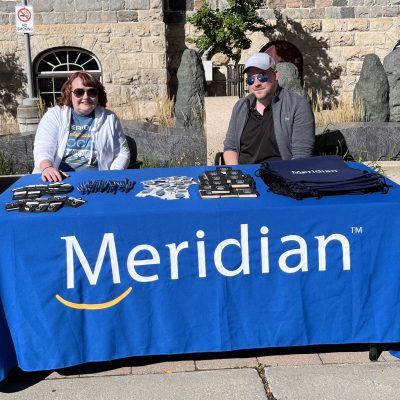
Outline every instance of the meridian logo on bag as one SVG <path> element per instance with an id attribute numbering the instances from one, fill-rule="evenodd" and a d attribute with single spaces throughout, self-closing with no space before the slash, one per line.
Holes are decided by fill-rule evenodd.
<path id="1" fill-rule="evenodd" d="M 180 279 L 180 253 L 190 249 L 195 252 L 193 268 L 197 269 L 197 277 L 201 279 L 206 278 L 211 269 L 216 269 L 220 275 L 229 278 L 239 275 L 251 275 L 250 264 L 252 271 L 256 269 L 263 274 L 269 274 L 271 269 L 280 269 L 283 273 L 290 274 L 298 272 L 307 272 L 309 268 L 308 257 L 309 245 L 301 235 L 287 235 L 280 238 L 281 245 L 288 244 L 291 249 L 282 251 L 279 256 L 277 265 L 270 265 L 270 246 L 269 229 L 266 225 L 259 228 L 260 235 L 258 248 L 260 263 L 250 262 L 250 256 L 254 255 L 254 251 L 249 252 L 249 236 L 247 224 L 240 224 L 240 239 L 230 238 L 220 241 L 213 249 L 213 263 L 206 263 L 206 248 L 210 252 L 210 246 L 205 239 L 206 233 L 202 230 L 197 230 L 195 234 L 197 239 L 191 242 L 169 243 L 164 245 L 168 250 L 169 256 L 167 260 L 163 260 L 163 264 L 169 263 L 169 280 L 176 280 Z M 94 268 L 92 269 L 76 237 L 72 236 L 60 237 L 66 243 L 67 289 L 71 290 L 75 288 L 75 273 L 78 265 L 82 267 L 90 285 L 96 286 L 106 255 L 111 265 L 111 275 L 113 284 L 121 284 L 120 271 L 114 233 L 104 233 Z M 136 282 L 143 283 L 158 281 L 160 277 L 154 266 L 161 265 L 161 258 L 159 250 L 150 244 L 140 244 L 132 248 L 126 258 L 126 265 L 129 276 Z M 350 242 L 344 234 L 334 233 L 327 236 L 321 235 L 312 237 L 318 242 L 310 247 L 317 252 L 318 272 L 323 272 L 327 270 L 327 247 L 335 246 L 335 253 L 341 256 L 340 268 L 344 271 L 350 271 Z M 130 294 L 133 288 L 129 288 L 116 298 L 101 303 L 91 304 L 70 302 L 57 294 L 56 299 L 66 306 L 77 309 L 89 309 L 94 310 L 108 308 L 117 304 Z M 223 258 L 224 250 L 232 246 L 240 249 L 240 265 L 234 269 L 229 269 L 224 265 Z M 294 265 L 287 260 L 293 256 L 297 257 L 298 263 Z M 79 259 L 79 264 L 75 265 L 74 259 Z M 143 268 L 148 269 L 147 273 L 143 273 Z M 330 269 L 339 267 L 330 265 Z"/>
<path id="2" fill-rule="evenodd" d="M 338 170 L 311 170 L 295 171 L 291 170 L 292 174 L 313 174 L 318 173 L 316 174 L 325 173 L 338 173 Z"/>

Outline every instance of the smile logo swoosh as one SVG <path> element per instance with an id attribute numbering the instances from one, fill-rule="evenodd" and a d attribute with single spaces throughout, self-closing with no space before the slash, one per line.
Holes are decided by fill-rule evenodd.
<path id="1" fill-rule="evenodd" d="M 91 304 L 77 303 L 71 302 L 65 299 L 59 295 L 57 293 L 55 296 L 58 301 L 64 305 L 71 308 L 85 310 L 98 310 L 112 307 L 121 302 L 124 298 L 128 296 L 132 290 L 132 287 L 129 287 L 128 289 L 119 296 L 112 300 L 106 302 L 100 303 Z"/>

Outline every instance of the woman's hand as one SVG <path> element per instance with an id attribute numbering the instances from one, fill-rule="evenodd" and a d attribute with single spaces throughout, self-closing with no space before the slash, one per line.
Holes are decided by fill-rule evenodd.
<path id="1" fill-rule="evenodd" d="M 43 182 L 49 181 L 50 182 L 58 182 L 69 176 L 69 175 L 62 171 L 52 166 L 47 166 L 42 169 L 41 175 L 42 174 L 41 178 Z"/>

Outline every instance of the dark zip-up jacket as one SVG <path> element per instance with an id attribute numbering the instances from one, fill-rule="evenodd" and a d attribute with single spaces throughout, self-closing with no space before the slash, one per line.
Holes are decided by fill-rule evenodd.
<path id="1" fill-rule="evenodd" d="M 275 134 L 279 151 L 283 160 L 310 157 L 313 153 L 315 138 L 315 124 L 313 112 L 310 105 L 305 97 L 289 91 L 284 88 L 279 87 L 272 100 L 272 108 Z M 239 100 L 234 106 L 227 133 L 224 143 L 224 151 L 228 150 L 232 150 L 240 154 L 240 139 L 248 119 L 251 105 L 253 103 L 255 96 L 252 94 Z"/>

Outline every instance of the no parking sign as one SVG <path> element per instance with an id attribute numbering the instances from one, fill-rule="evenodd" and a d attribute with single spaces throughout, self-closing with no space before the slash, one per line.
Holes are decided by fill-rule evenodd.
<path id="1" fill-rule="evenodd" d="M 16 13 L 16 29 L 17 33 L 33 33 L 33 7 L 31 6 L 24 5 L 22 6 L 17 6 L 15 7 Z"/>

